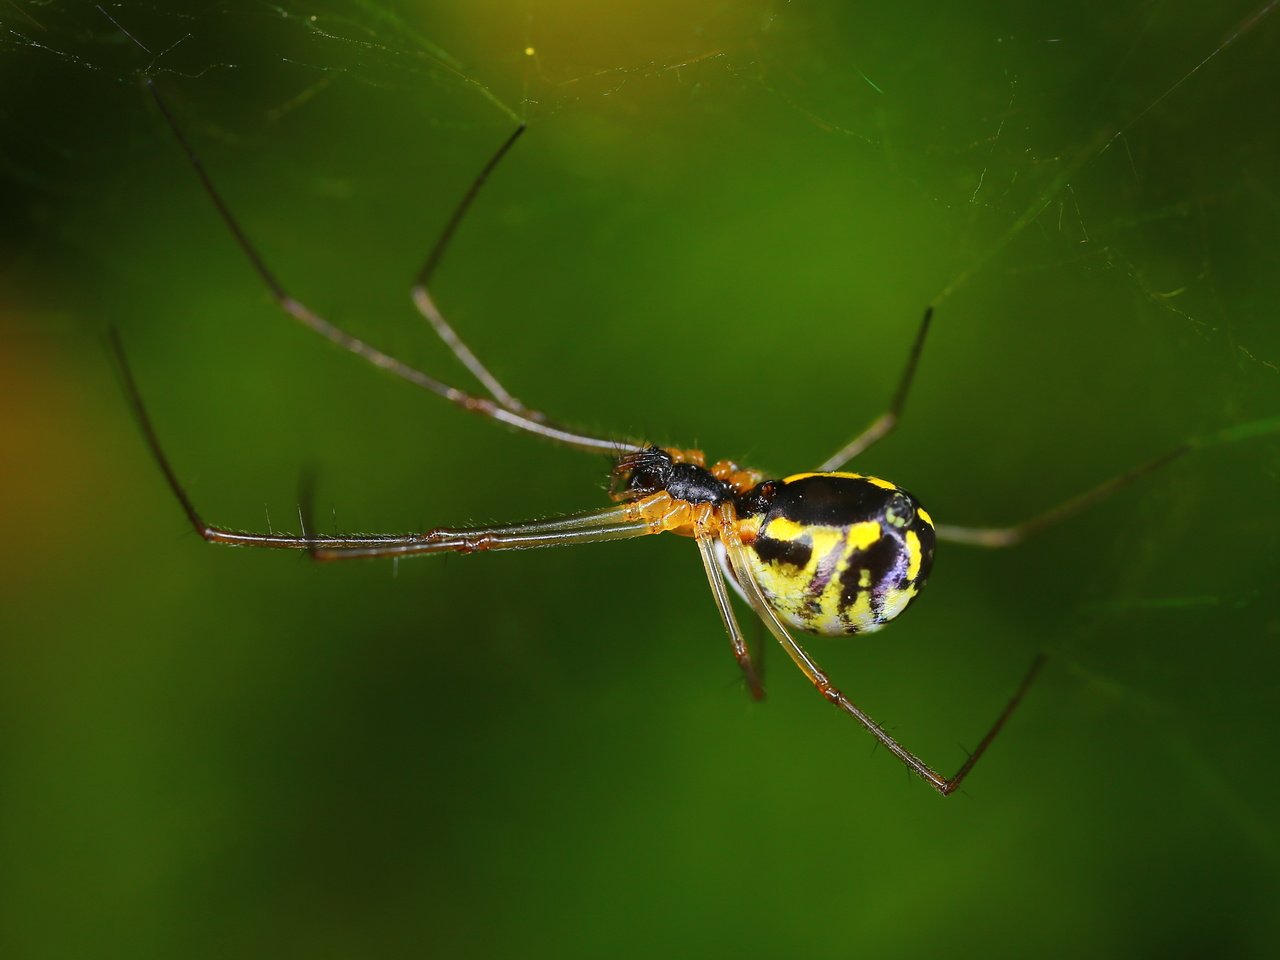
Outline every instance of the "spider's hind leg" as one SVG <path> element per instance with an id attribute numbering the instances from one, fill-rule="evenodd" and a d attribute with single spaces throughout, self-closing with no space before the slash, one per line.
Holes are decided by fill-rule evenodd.
<path id="1" fill-rule="evenodd" d="M 860 433 L 832 455 L 817 468 L 820 473 L 838 470 L 892 431 L 900 419 L 919 361 L 931 322 L 933 310 L 931 305 L 925 311 L 919 326 L 905 367 L 900 376 L 899 382 L 887 411 L 875 419 Z"/>
<path id="2" fill-rule="evenodd" d="M 943 796 L 954 793 L 994 740 L 1023 699 L 1045 661 L 1045 654 L 1038 655 L 1000 714 L 976 747 L 953 776 L 944 777 L 908 750 L 834 685 L 819 665 L 791 635 L 768 603 L 752 575 L 745 547 L 738 533 L 733 505 L 729 503 L 721 506 L 720 539 L 725 548 L 731 567 L 750 605 L 812 685 L 829 702 L 856 721 L 908 768 Z"/>
<path id="3" fill-rule="evenodd" d="M 938 524 L 936 528 L 937 539 L 986 548 L 1002 548 L 1016 545 L 1113 496 L 1145 477 L 1197 450 L 1280 433 L 1280 417 L 1270 417 L 1236 425 L 1187 441 L 1159 456 L 1095 486 L 1022 522 L 1002 527 L 976 527 Z"/>

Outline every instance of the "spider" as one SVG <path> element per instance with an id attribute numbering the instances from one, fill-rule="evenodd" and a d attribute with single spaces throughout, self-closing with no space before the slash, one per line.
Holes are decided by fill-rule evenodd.
<path id="1" fill-rule="evenodd" d="M 409 366 L 320 316 L 285 290 L 234 217 L 163 98 L 149 79 L 146 84 L 162 117 L 234 239 L 277 304 L 290 317 L 336 345 L 465 410 L 569 448 L 613 457 L 611 507 L 555 518 L 480 528 L 440 528 L 398 535 L 322 535 L 302 534 L 240 532 L 206 522 L 181 484 L 147 412 L 118 335 L 112 330 L 111 342 L 129 401 L 151 453 L 192 527 L 206 541 L 226 545 L 303 551 L 320 561 L 525 549 L 629 539 L 669 532 L 693 539 L 699 550 L 712 595 L 750 693 L 758 699 L 764 690 L 728 595 L 731 586 L 770 631 L 813 687 L 941 795 L 950 795 L 960 786 L 1024 697 L 1046 659 L 1039 653 L 993 724 L 955 774 L 946 778 L 913 754 L 838 689 L 793 635 L 792 629 L 822 636 L 851 636 L 874 632 L 905 611 L 925 585 L 939 539 L 988 548 L 1010 547 L 1092 505 L 1204 443 L 1192 440 L 1027 520 L 1009 527 L 981 528 L 936 524 L 916 496 L 889 481 L 840 469 L 897 426 L 931 325 L 932 308 L 925 311 L 888 410 L 812 471 L 774 479 L 725 459 L 708 465 L 702 452 L 588 435 L 559 425 L 508 392 L 457 335 L 433 300 L 427 286 L 450 241 L 487 178 L 525 130 L 521 123 L 487 162 L 451 214 L 416 279 L 411 298 L 423 317 L 488 394 L 468 393 Z"/>

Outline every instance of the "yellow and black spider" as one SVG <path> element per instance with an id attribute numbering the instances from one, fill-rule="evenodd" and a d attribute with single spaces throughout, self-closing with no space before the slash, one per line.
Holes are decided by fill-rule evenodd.
<path id="1" fill-rule="evenodd" d="M 926 584 L 938 539 L 985 547 L 1008 547 L 1102 499 L 1208 440 L 1192 441 L 1022 523 L 1000 529 L 937 525 L 917 498 L 891 482 L 839 469 L 894 428 L 902 411 L 933 313 L 926 310 L 889 410 L 813 471 L 775 479 L 725 460 L 707 466 L 701 451 L 676 449 L 587 435 L 561 427 L 513 397 L 467 348 L 440 312 L 426 287 L 449 242 L 484 181 L 525 129 L 521 125 L 490 159 L 457 206 L 418 275 L 411 296 L 419 311 L 489 395 L 472 395 L 409 366 L 329 322 L 286 292 L 235 220 L 163 100 L 149 82 L 155 102 L 229 230 L 280 307 L 300 323 L 348 351 L 465 409 L 568 447 L 613 457 L 611 507 L 569 516 L 484 528 L 431 530 L 401 535 L 298 535 L 238 532 L 206 523 L 194 507 L 162 449 L 117 337 L 112 340 L 129 397 L 152 453 L 195 530 L 208 542 L 305 551 L 318 561 L 522 549 L 628 539 L 666 532 L 693 538 L 700 551 L 710 587 L 734 653 L 754 697 L 763 693 L 747 644 L 733 612 L 726 583 L 754 610 L 806 677 L 827 700 L 852 717 L 909 768 L 944 796 L 954 792 L 1012 714 L 1043 663 L 1038 655 L 1003 711 L 958 771 L 947 779 L 908 751 L 839 690 L 789 631 L 795 629 L 823 636 L 848 636 L 873 632 L 903 612 Z M 1226 430 L 1212 442 L 1275 430 L 1275 420 Z"/>

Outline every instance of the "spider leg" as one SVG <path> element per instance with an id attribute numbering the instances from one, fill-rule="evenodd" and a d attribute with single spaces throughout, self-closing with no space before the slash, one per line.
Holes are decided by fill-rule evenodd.
<path id="1" fill-rule="evenodd" d="M 716 604 L 730 641 L 733 653 L 741 669 L 752 697 L 757 700 L 763 699 L 764 693 L 761 679 L 752 661 L 750 650 L 730 605 L 730 601 L 718 560 L 715 554 L 715 538 L 711 535 L 699 535 L 696 540 Z"/>
<path id="2" fill-rule="evenodd" d="M 1106 499 L 1145 476 L 1188 453 L 1192 448 L 1188 445 L 1184 445 L 1100 484 L 1024 521 L 1008 527 L 984 528 L 940 524 L 936 526 L 936 536 L 941 540 L 988 548 L 1002 548 L 1016 545 L 1036 534 Z"/>
<path id="3" fill-rule="evenodd" d="M 526 129 L 522 122 L 490 158 L 454 210 L 419 272 L 411 293 L 414 304 L 445 344 L 500 405 L 512 412 L 529 415 L 534 419 L 542 419 L 543 415 L 526 407 L 508 391 L 501 384 L 479 360 L 444 317 L 429 292 L 428 285 L 453 236 L 487 178 Z"/>
<path id="4" fill-rule="evenodd" d="M 467 553 L 483 550 L 510 550 L 634 538 L 660 532 L 662 528 L 641 517 L 655 499 L 667 498 L 665 494 L 591 512 L 519 524 L 482 528 L 429 530 L 425 532 L 394 535 L 313 535 L 304 531 L 301 535 L 237 531 L 205 522 L 181 484 L 160 443 L 129 366 L 119 336 L 113 328 L 109 337 L 128 400 L 152 455 L 194 530 L 205 540 L 226 545 L 308 551 L 317 560 L 393 557 L 444 552 Z M 307 524 L 309 494 L 304 493 L 299 516 L 304 528 Z"/>
<path id="5" fill-rule="evenodd" d="M 304 326 L 340 347 L 385 370 L 464 409 L 560 444 L 585 451 L 616 455 L 620 452 L 641 450 L 640 446 L 628 442 L 582 434 L 552 424 L 540 413 L 508 408 L 487 398 L 474 396 L 419 371 L 333 324 L 290 295 L 275 277 L 214 186 L 209 175 L 152 81 L 148 78 L 147 86 L 163 118 L 187 157 L 201 184 L 237 243 L 281 309 Z"/>
<path id="6" fill-rule="evenodd" d="M 986 734 L 956 773 L 949 778 L 942 776 L 904 747 L 833 684 L 822 669 L 792 636 L 769 606 L 751 574 L 745 548 L 736 528 L 736 512 L 730 502 L 719 507 L 721 523 L 720 536 L 735 575 L 752 607 L 794 662 L 824 698 L 857 721 L 900 761 L 942 795 L 947 796 L 955 791 L 993 741 L 1021 701 L 1044 663 L 1044 653 L 1037 655 L 1015 692 Z"/>
<path id="7" fill-rule="evenodd" d="M 933 310 L 931 306 L 926 309 L 919 327 L 906 365 L 888 410 L 873 421 L 859 434 L 817 468 L 818 472 L 827 472 L 839 469 L 892 431 L 896 426 L 902 412 L 922 351 L 925 339 L 930 326 Z"/>
<path id="8" fill-rule="evenodd" d="M 600 510 L 525 523 L 483 528 L 438 528 L 408 537 L 389 537 L 373 543 L 358 543 L 341 537 L 308 544 L 312 557 L 320 561 L 411 556 L 438 553 L 469 553 L 483 551 L 516 550 L 630 539 L 658 533 L 662 530 L 637 515 L 637 505 L 643 505 L 643 501 Z"/>
<path id="9" fill-rule="evenodd" d="M 1280 432 L 1280 416 L 1240 424 L 1203 437 L 1192 439 L 1158 457 L 1129 470 L 1030 518 L 1014 525 L 994 528 L 942 525 L 936 527 L 937 538 L 943 540 L 986 548 L 1000 548 L 1013 546 L 1110 497 L 1144 477 L 1196 450 Z"/>

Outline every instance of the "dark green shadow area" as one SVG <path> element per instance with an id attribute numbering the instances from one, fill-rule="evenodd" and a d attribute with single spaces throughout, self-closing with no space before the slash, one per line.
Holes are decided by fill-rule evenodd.
<path id="1" fill-rule="evenodd" d="M 1266 957 L 1279 937 L 1280 818 L 1275 812 L 1280 656 L 1280 347 L 1280 130 L 1272 118 L 1280 21 L 1264 4 L 963 5 L 943 12 L 865 3 L 221 2 L 192 12 L 128 0 L 108 5 L 12 2 L 0 7 L 0 445 L 0 864 L 0 954 L 14 958 L 868 956 Z M 437 300 L 477 352 L 517 395 L 578 427 L 688 446 L 785 474 L 811 469 L 885 407 L 925 305 L 936 318 L 902 428 L 856 464 L 912 489 L 941 523 L 1011 523 L 1197 436 L 1204 446 L 1114 500 L 1011 552 L 944 546 L 921 601 L 880 635 L 809 646 L 847 692 L 917 753 L 950 772 L 982 734 L 1039 648 L 1052 654 L 1042 679 L 958 796 L 941 800 L 817 698 L 776 648 L 767 650 L 767 701 L 744 693 L 691 543 L 670 537 L 552 552 L 320 567 L 287 555 L 207 547 L 188 531 L 139 438 L 108 361 L 105 331 L 117 327 L 178 471 L 207 517 L 233 527 L 295 529 L 299 477 L 314 472 L 323 529 L 381 532 L 544 516 L 604 505 L 608 463 L 505 432 L 366 367 L 283 318 L 229 237 L 137 79 L 144 69 L 158 82 L 229 202 L 288 289 L 336 322 L 445 379 L 466 377 L 410 306 L 409 283 L 453 205 L 519 117 L 530 130 L 491 180 L 438 272 Z"/>

